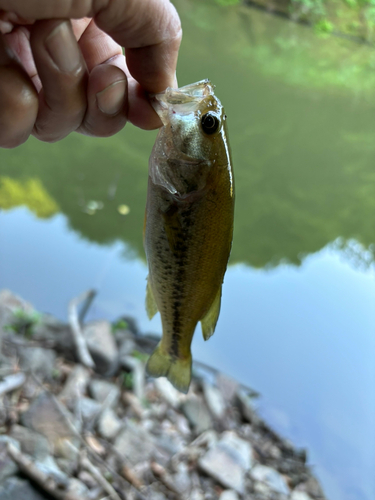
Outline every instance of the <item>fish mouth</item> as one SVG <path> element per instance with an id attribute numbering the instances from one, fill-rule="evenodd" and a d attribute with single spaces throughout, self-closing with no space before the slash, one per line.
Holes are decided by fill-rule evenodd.
<path id="1" fill-rule="evenodd" d="M 208 79 L 207 79 L 181 87 L 177 89 L 169 87 L 163 92 L 155 94 L 150 94 L 149 98 L 152 105 L 164 124 L 166 120 L 166 112 L 171 106 L 176 107 L 183 106 L 183 113 L 189 113 L 194 111 L 198 103 L 204 98 L 211 95 L 214 95 L 214 87 Z"/>

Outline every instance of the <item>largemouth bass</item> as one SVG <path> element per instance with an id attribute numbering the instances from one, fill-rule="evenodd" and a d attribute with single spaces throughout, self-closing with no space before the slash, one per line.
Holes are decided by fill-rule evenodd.
<path id="1" fill-rule="evenodd" d="M 210 82 L 206 80 L 177 89 L 170 88 L 152 98 L 152 103 L 163 124 L 158 134 L 149 162 L 149 175 L 144 234 L 144 243 L 149 269 L 146 298 L 146 309 L 150 319 L 160 310 L 163 330 L 162 339 L 150 357 L 146 367 L 149 374 L 156 377 L 166 376 L 177 389 L 186 393 L 190 385 L 192 360 L 190 348 L 197 322 L 201 322 L 203 336 L 206 341 L 214 332 L 220 311 L 222 284 L 231 248 L 233 230 L 234 196 L 233 176 L 226 129 L 226 116 Z"/>

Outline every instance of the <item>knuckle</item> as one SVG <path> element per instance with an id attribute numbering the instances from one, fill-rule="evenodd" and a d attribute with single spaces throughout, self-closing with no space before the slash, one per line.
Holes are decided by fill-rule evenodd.
<path id="1" fill-rule="evenodd" d="M 92 116 L 87 116 L 82 126 L 78 130 L 79 132 L 89 136 L 102 137 L 109 137 L 114 135 L 124 128 L 127 122 L 126 117 L 121 116 L 117 116 L 112 118 L 106 118 L 101 120 L 96 117 Z"/>
<path id="2" fill-rule="evenodd" d="M 56 131 L 56 127 L 52 127 L 51 124 L 45 121 L 41 122 L 37 121 L 34 126 L 32 133 L 32 135 L 42 142 L 51 143 L 57 142 L 67 136 L 71 132 L 70 128 L 68 131 L 64 128 L 62 131 L 59 127 Z"/>
<path id="3" fill-rule="evenodd" d="M 13 71 L 9 68 L 3 68 L 0 72 L 0 143 L 2 147 L 8 147 L 12 148 L 21 144 L 27 139 L 35 121 L 38 110 L 38 98 L 35 90 L 31 82 L 25 80 L 25 78 L 17 72 Z"/>

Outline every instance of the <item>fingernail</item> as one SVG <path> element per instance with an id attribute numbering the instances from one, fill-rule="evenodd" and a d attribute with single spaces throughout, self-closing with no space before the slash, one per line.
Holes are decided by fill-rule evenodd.
<path id="1" fill-rule="evenodd" d="M 76 40 L 74 36 L 69 22 L 63 22 L 56 27 L 48 36 L 45 42 L 48 53 L 58 68 L 63 72 L 72 72 L 80 67 L 81 61 L 79 48 Z"/>
<path id="2" fill-rule="evenodd" d="M 125 99 L 126 85 L 126 80 L 120 80 L 112 84 L 102 91 L 96 94 L 97 102 L 99 109 L 105 114 L 110 115 L 114 115 L 120 111 L 123 107 Z"/>

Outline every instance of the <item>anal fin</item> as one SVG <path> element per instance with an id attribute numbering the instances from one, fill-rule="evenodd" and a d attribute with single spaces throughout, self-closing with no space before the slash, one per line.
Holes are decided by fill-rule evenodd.
<path id="1" fill-rule="evenodd" d="M 151 287 L 149 278 L 147 278 L 146 297 L 145 306 L 146 304 L 146 311 L 149 319 L 152 319 L 154 315 L 158 312 L 158 308 L 155 300 L 153 292 Z"/>
<path id="2" fill-rule="evenodd" d="M 218 320 L 220 311 L 222 287 L 220 286 L 218 291 L 212 304 L 209 310 L 206 314 L 201 320 L 201 324 L 203 337 L 205 341 L 209 339 L 213 334 Z"/>

